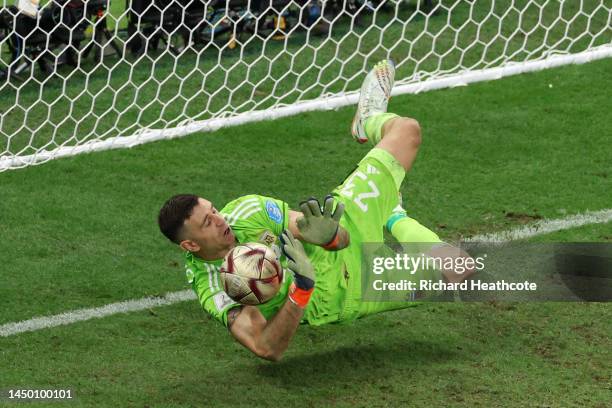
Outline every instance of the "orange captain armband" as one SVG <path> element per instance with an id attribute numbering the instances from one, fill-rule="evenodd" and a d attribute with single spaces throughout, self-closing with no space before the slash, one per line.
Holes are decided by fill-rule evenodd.
<path id="1" fill-rule="evenodd" d="M 308 290 L 301 289 L 296 286 L 295 283 L 292 283 L 289 290 L 289 296 L 290 301 L 299 307 L 303 309 L 306 307 L 314 290 L 314 287 Z"/>
<path id="2" fill-rule="evenodd" d="M 323 249 L 328 250 L 335 250 L 337 249 L 340 242 L 340 238 L 339 229 L 338 229 L 333 239 L 328 243 L 322 246 Z"/>

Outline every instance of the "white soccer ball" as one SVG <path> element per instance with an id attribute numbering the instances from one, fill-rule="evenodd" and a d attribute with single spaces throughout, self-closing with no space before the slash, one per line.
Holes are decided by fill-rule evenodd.
<path id="1" fill-rule="evenodd" d="M 226 294 L 235 301 L 245 305 L 258 305 L 266 302 L 276 295 L 280 287 L 283 276 L 283 269 L 276 255 L 272 249 L 261 243 L 247 243 L 235 247 L 228 252 L 220 269 L 220 277 Z"/>

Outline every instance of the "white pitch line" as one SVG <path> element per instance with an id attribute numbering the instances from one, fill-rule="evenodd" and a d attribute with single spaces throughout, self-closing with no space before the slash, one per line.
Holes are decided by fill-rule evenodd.
<path id="1" fill-rule="evenodd" d="M 83 309 L 62 313 L 57 315 L 33 318 L 28 320 L 0 325 L 0 337 L 7 337 L 21 333 L 70 324 L 81 321 L 104 317 L 119 313 L 125 313 L 144 310 L 149 308 L 173 304 L 198 298 L 192 290 L 182 290 L 184 291 L 171 292 L 162 297 L 151 297 L 114 303 L 100 307 Z M 498 233 L 480 235 L 470 238 L 469 241 L 490 242 L 505 242 L 522 239 L 586 225 L 604 223 L 612 221 L 612 208 L 599 211 L 589 212 L 570 216 L 561 219 L 543 220 L 520 228 Z"/>
<path id="2" fill-rule="evenodd" d="M 109 304 L 101 307 L 76 310 L 50 316 L 38 317 L 19 322 L 4 324 L 0 326 L 0 337 L 6 337 L 24 332 L 32 331 L 69 324 L 94 318 L 99 318 L 119 313 L 126 313 L 134 311 L 139 311 L 150 308 L 178 303 L 184 301 L 196 299 L 196 296 L 192 289 L 174 292 L 171 292 L 162 297 L 149 297 L 135 300 L 131 300 Z"/>
<path id="3" fill-rule="evenodd" d="M 558 231 L 579 227 L 584 225 L 606 223 L 612 221 L 612 209 L 604 209 L 604 210 L 588 212 L 581 214 L 572 215 L 561 219 L 545 220 L 538 221 L 522 227 L 503 232 L 479 235 L 466 240 L 472 242 L 500 243 L 524 239 L 539 235 L 542 235 Z"/>

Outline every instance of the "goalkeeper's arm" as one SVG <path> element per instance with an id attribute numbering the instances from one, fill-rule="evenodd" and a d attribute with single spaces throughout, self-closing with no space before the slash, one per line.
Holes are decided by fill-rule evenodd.
<path id="1" fill-rule="evenodd" d="M 335 251 L 346 248 L 350 242 L 350 236 L 347 230 L 340 226 L 339 222 L 344 212 L 344 204 L 338 203 L 335 209 L 333 207 L 334 201 L 333 197 L 328 195 L 324 200 L 323 209 L 318 200 L 313 197 L 299 204 L 301 212 L 289 211 L 289 228 L 295 237 L 306 242 L 318 245 L 328 250 Z"/>
<path id="2" fill-rule="evenodd" d="M 233 309 L 228 312 L 228 326 L 232 335 L 244 346 L 258 356 L 271 361 L 279 361 L 287 348 L 303 316 L 303 311 L 307 304 L 314 289 L 315 279 L 315 272 L 299 241 L 293 237 L 290 232 L 286 231 L 282 235 L 283 251 L 288 259 L 288 268 L 294 273 L 294 280 L 287 300 L 281 309 L 268 321 L 255 306 L 243 306 L 239 308 Z"/>
<path id="3" fill-rule="evenodd" d="M 303 309 L 288 300 L 281 309 L 270 320 L 266 320 L 257 307 L 253 306 L 244 306 L 230 310 L 228 314 L 228 322 L 231 334 L 236 339 L 244 346 L 260 357 L 272 361 L 279 361 L 287 347 L 299 324 L 303 314 Z"/>

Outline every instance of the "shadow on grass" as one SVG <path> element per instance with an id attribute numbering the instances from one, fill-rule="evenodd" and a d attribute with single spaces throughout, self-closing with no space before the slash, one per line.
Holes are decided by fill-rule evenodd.
<path id="1" fill-rule="evenodd" d="M 429 342 L 408 340 L 404 343 L 376 344 L 348 346 L 322 352 L 307 353 L 296 356 L 288 356 L 276 364 L 261 364 L 255 367 L 256 373 L 274 380 L 283 385 L 291 387 L 308 386 L 316 386 L 322 384 L 344 383 L 348 380 L 363 381 L 365 375 L 371 378 L 384 378 L 394 371 L 400 369 L 412 369 L 456 359 L 460 356 L 459 352 L 450 344 L 439 343 L 434 341 Z M 296 383 L 295 378 L 300 378 L 301 385 Z"/>

